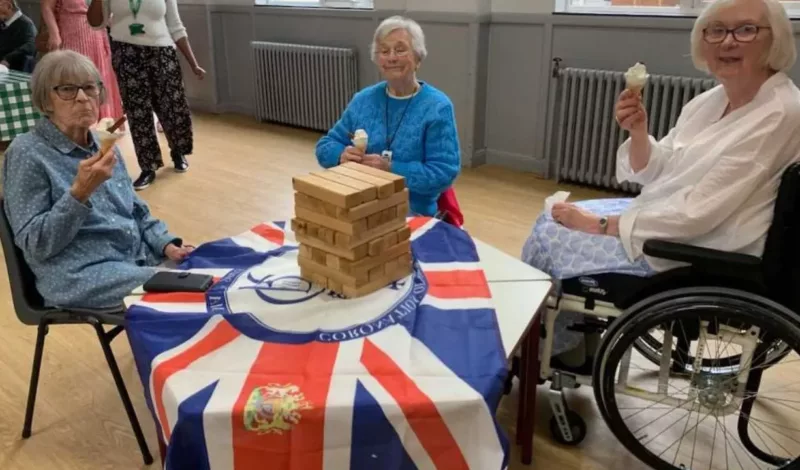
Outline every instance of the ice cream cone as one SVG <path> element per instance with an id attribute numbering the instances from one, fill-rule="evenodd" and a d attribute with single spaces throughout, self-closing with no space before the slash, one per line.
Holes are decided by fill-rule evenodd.
<path id="1" fill-rule="evenodd" d="M 641 94 L 649 76 L 644 64 L 637 62 L 636 64 L 628 69 L 625 74 L 626 88 L 635 94 L 641 95 Z"/>
<path id="2" fill-rule="evenodd" d="M 359 149 L 363 152 L 365 152 L 368 144 L 368 136 L 366 132 L 362 129 L 357 129 L 353 135 L 352 142 L 355 147 Z"/>
<path id="3" fill-rule="evenodd" d="M 96 131 L 100 144 L 100 153 L 105 154 L 125 135 L 124 132 L 118 132 L 117 129 L 122 125 L 123 125 L 126 119 L 123 117 L 116 121 L 111 118 L 105 118 L 99 121 L 96 127 Z"/>

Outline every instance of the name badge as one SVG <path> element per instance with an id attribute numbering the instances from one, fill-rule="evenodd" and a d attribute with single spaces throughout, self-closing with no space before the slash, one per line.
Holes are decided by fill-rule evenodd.
<path id="1" fill-rule="evenodd" d="M 381 157 L 387 161 L 390 162 L 392 161 L 392 151 L 390 150 L 385 150 L 381 153 Z"/>

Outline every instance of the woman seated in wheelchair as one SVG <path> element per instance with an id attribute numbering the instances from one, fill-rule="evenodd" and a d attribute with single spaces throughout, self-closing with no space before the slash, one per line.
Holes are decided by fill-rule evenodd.
<path id="1" fill-rule="evenodd" d="M 417 71 L 427 54 L 424 34 L 419 24 L 408 18 L 396 16 L 385 19 L 376 29 L 371 48 L 372 58 L 385 80 L 357 92 L 338 121 L 317 143 L 316 156 L 321 166 L 329 168 L 348 162 L 354 162 L 402 175 L 409 190 L 409 204 L 411 213 L 428 216 L 436 216 L 439 196 L 452 185 L 460 170 L 460 152 L 453 105 L 447 95 L 430 84 L 417 79 Z M 360 130 L 366 131 L 366 139 L 361 139 Z"/>
<path id="2" fill-rule="evenodd" d="M 190 247 L 181 247 L 181 240 L 168 232 L 164 223 L 151 216 L 147 204 L 136 196 L 123 159 L 116 145 L 102 155 L 97 136 L 89 129 L 97 122 L 99 107 L 106 98 L 99 72 L 88 58 L 72 51 L 56 51 L 45 55 L 35 68 L 31 81 L 33 103 L 44 115 L 32 131 L 16 137 L 7 150 L 3 167 L 4 207 L 16 243 L 36 278 L 36 286 L 48 307 L 119 309 L 125 296 L 152 276 L 155 266 L 168 258 L 175 261 L 183 259 L 190 252 Z"/>
<path id="3" fill-rule="evenodd" d="M 641 194 L 632 199 L 609 199 L 555 204 L 551 212 L 540 215 L 523 249 L 523 260 L 560 280 L 602 273 L 619 273 L 646 277 L 676 267 L 674 263 L 644 256 L 644 241 L 657 239 L 761 257 L 783 169 L 800 158 L 800 91 L 786 74 L 797 58 L 791 23 L 778 0 L 717 0 L 698 17 L 691 33 L 691 58 L 698 69 L 709 72 L 720 84 L 686 103 L 675 126 L 659 141 L 648 134 L 648 117 L 640 95 L 627 90 L 620 94 L 615 110 L 617 123 L 631 135 L 617 151 L 616 180 L 642 184 Z M 562 329 L 578 317 L 561 312 L 559 323 L 554 355 L 576 346 L 576 338 Z"/>

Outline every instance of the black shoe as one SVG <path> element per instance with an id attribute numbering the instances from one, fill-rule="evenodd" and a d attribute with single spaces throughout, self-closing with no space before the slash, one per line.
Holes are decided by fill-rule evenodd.
<path id="1" fill-rule="evenodd" d="M 137 180 L 133 184 L 135 190 L 139 191 L 144 189 L 151 185 L 154 182 L 156 175 L 155 171 L 147 170 L 142 172 Z"/>
<path id="2" fill-rule="evenodd" d="M 172 154 L 172 159 L 174 164 L 175 172 L 182 173 L 188 171 L 189 165 L 184 155 L 180 155 L 176 156 Z"/>

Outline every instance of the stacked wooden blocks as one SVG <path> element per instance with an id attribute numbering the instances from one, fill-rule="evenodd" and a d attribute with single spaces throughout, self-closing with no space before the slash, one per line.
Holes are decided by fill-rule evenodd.
<path id="1" fill-rule="evenodd" d="M 292 178 L 295 195 L 295 217 L 292 221 L 292 228 L 299 243 L 299 262 L 302 277 L 313 283 L 350 298 L 364 296 L 410 274 L 412 263 L 410 244 L 410 230 L 406 222 L 408 210 L 408 191 L 403 177 L 356 163 L 346 163 L 330 169 Z"/>

